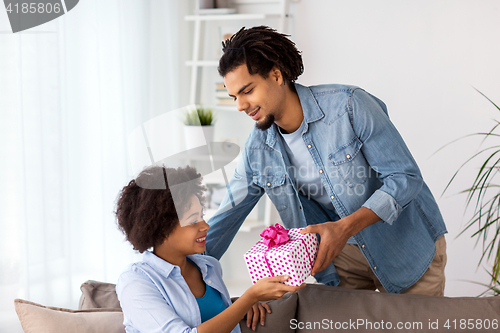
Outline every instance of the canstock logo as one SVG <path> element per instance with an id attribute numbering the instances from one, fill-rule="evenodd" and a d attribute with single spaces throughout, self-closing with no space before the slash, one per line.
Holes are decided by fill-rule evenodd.
<path id="1" fill-rule="evenodd" d="M 8 15 L 13 34 L 14 33 L 29 29 L 43 24 L 63 15 L 72 9 L 78 4 L 79 0 L 41 0 L 37 1 L 23 0 L 4 0 L 5 7 Z"/>
<path id="2" fill-rule="evenodd" d="M 219 174 L 232 196 L 228 178 L 224 167 L 237 158 L 240 152 L 240 148 L 237 144 L 228 142 L 211 142 L 202 126 L 194 126 L 195 133 L 190 132 L 191 140 L 182 140 L 183 132 L 183 125 L 180 120 L 185 116 L 186 112 L 196 109 L 196 105 L 192 105 L 162 114 L 145 122 L 131 132 L 128 138 L 129 158 L 133 171 L 137 173 L 150 166 L 160 166 L 170 168 L 184 167 L 188 165 L 195 168 L 203 176 L 215 173 Z M 165 181 L 168 181 L 168 175 L 166 180 L 162 177 L 157 177 L 154 183 L 149 182 L 137 183 L 138 186 L 151 189 L 166 189 Z M 177 190 L 182 193 L 182 183 L 175 186 L 169 186 L 174 202 L 177 206 L 176 194 Z M 192 140 L 194 135 L 198 139 Z M 233 206 L 238 203 L 233 202 Z"/>

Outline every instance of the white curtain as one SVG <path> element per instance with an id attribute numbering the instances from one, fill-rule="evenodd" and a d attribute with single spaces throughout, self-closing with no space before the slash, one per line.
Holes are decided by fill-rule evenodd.
<path id="1" fill-rule="evenodd" d="M 53 21 L 21 33 L 11 34 L 6 13 L 0 8 L 0 332 L 22 332 L 13 307 L 13 298 L 21 298 L 51 306 L 76 308 L 80 294 L 79 285 L 89 279 L 114 282 L 126 264 L 138 258 L 116 227 L 113 211 L 118 192 L 134 175 L 129 159 L 126 140 L 129 134 L 142 123 L 158 115 L 180 107 L 184 101 L 182 89 L 186 75 L 182 60 L 185 56 L 189 27 L 183 19 L 189 5 L 184 1 L 82 0 L 73 10 Z M 178 127 L 171 126 L 172 137 L 178 136 Z"/>

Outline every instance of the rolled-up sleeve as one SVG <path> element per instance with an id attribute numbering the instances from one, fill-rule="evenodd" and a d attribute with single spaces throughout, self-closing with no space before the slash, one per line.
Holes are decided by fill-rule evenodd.
<path id="1" fill-rule="evenodd" d="M 417 164 L 399 133 L 384 110 L 386 106 L 381 101 L 361 89 L 357 89 L 353 92 L 350 107 L 352 114 L 352 123 L 354 131 L 363 144 L 361 150 L 370 167 L 376 172 L 383 185 L 373 193 L 363 205 L 370 209 L 380 217 L 382 221 L 391 224 L 397 219 L 401 212 L 419 193 L 423 185 L 423 180 Z"/>

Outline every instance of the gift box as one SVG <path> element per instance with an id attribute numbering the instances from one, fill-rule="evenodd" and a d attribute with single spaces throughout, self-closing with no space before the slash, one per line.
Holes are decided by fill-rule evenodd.
<path id="1" fill-rule="evenodd" d="M 285 229 L 281 225 L 277 224 L 267 228 L 260 234 L 262 238 L 259 242 L 246 252 L 244 256 L 250 275 L 252 282 L 256 283 L 260 278 L 284 275 L 291 276 L 284 284 L 294 286 L 300 286 L 310 274 L 316 258 L 318 246 L 318 241 L 315 233 L 311 233 L 302 235 L 300 232 L 303 228 L 291 229 Z"/>

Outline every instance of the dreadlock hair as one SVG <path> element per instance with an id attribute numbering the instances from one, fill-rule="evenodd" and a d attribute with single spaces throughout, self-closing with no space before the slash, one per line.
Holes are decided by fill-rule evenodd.
<path id="1" fill-rule="evenodd" d="M 202 207 L 204 203 L 203 191 L 205 187 L 201 182 L 201 175 L 192 167 L 179 168 L 175 169 L 156 166 L 152 166 L 145 169 L 125 187 L 121 191 L 118 198 L 115 212 L 119 229 L 124 233 L 128 241 L 132 244 L 134 249 L 141 253 L 153 247 L 161 245 L 165 240 L 179 224 L 179 219 L 183 213 L 189 209 L 189 201 L 193 195 L 199 199 Z M 171 189 L 175 184 L 175 205 Z"/>
<path id="2" fill-rule="evenodd" d="M 265 80 L 274 66 L 280 70 L 285 83 L 294 82 L 303 72 L 303 65 L 301 52 L 297 50 L 294 42 L 287 38 L 288 35 L 278 33 L 276 30 L 266 26 L 260 26 L 247 29 L 242 28 L 228 40 L 222 42 L 222 46 L 223 54 L 219 61 L 218 72 L 223 77 L 241 65 L 245 63 L 250 74 L 260 74 Z"/>

